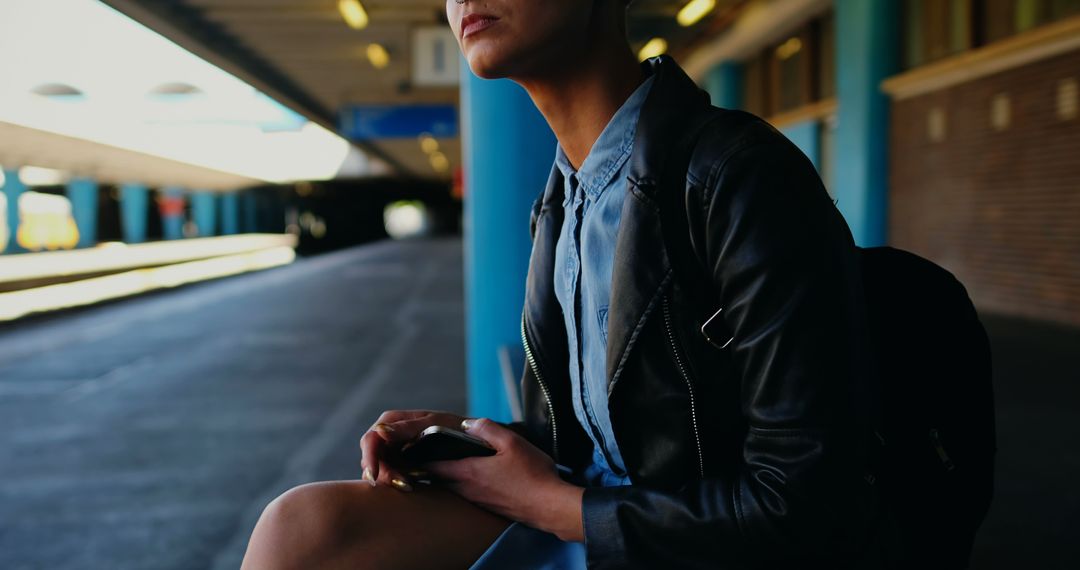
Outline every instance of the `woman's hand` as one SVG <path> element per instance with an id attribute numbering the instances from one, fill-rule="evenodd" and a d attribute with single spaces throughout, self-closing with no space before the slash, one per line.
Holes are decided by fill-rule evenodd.
<path id="1" fill-rule="evenodd" d="M 377 482 L 390 485 L 402 491 L 412 491 L 409 477 L 405 476 L 387 462 L 387 457 L 398 450 L 406 443 L 416 439 L 425 428 L 436 425 L 457 429 L 461 429 L 461 422 L 465 417 L 453 413 L 425 410 L 394 410 L 383 412 L 373 426 L 361 437 L 360 444 L 362 452 L 362 479 L 373 485 Z"/>
<path id="2" fill-rule="evenodd" d="M 498 452 L 492 456 L 433 462 L 425 464 L 425 469 L 462 497 L 497 514 L 556 535 L 564 541 L 583 541 L 582 512 L 582 496 L 584 489 L 563 481 L 559 476 L 555 464 L 549 456 L 513 431 L 491 420 L 482 418 L 468 421 L 468 433 L 485 440 Z"/>

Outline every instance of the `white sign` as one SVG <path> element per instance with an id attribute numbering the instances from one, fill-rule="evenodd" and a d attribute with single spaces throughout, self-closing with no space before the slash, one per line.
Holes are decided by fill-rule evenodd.
<path id="1" fill-rule="evenodd" d="M 417 28 L 413 34 L 413 50 L 412 83 L 416 86 L 455 86 L 459 84 L 459 46 L 451 30 L 445 26 Z"/>

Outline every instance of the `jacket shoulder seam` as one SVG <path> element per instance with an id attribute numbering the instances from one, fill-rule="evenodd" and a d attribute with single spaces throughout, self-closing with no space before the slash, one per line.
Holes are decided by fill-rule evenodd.
<path id="1" fill-rule="evenodd" d="M 705 124 L 692 149 L 688 171 L 699 183 L 703 177 L 707 182 L 715 171 L 717 163 L 725 162 L 730 156 L 749 145 L 768 141 L 764 135 L 776 129 L 756 115 L 744 111 L 728 109 L 726 114 L 711 116 L 705 119 Z M 703 166 L 708 168 L 706 173 L 701 172 Z"/>
<path id="2" fill-rule="evenodd" d="M 706 181 L 702 186 L 704 190 L 708 191 L 707 200 L 702 201 L 706 211 L 712 210 L 718 192 L 718 185 L 724 171 L 735 157 L 759 148 L 778 145 L 778 141 L 764 140 L 743 141 L 739 145 L 733 148 L 711 167 Z"/>

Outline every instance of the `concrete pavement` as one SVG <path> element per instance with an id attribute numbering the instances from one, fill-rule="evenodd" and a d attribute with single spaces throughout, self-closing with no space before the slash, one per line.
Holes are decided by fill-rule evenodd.
<path id="1" fill-rule="evenodd" d="M 460 241 L 451 238 L 421 242 L 382 242 L 302 260 L 291 266 L 37 319 L 0 329 L 0 568 L 171 568 L 236 568 L 262 505 L 290 486 L 315 480 L 359 477 L 357 439 L 383 409 L 405 407 L 464 410 L 463 328 Z"/>

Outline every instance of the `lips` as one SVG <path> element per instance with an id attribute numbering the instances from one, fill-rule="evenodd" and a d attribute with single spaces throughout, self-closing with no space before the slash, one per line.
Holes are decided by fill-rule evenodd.
<path id="1" fill-rule="evenodd" d="M 461 24 L 462 38 L 467 37 L 489 27 L 499 19 L 490 15 L 474 13 L 470 13 L 462 18 Z"/>

